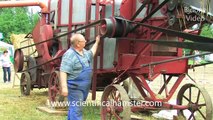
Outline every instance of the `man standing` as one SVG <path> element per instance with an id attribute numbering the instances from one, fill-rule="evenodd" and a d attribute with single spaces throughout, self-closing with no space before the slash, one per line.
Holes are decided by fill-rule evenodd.
<path id="1" fill-rule="evenodd" d="M 3 75 L 4 83 L 9 82 L 10 82 L 11 76 L 11 69 L 10 68 L 12 64 L 10 60 L 10 57 L 7 50 L 6 49 L 3 53 L 3 54 L 0 59 L 3 71 Z"/>
<path id="2" fill-rule="evenodd" d="M 82 106 L 78 106 L 80 102 L 85 101 L 88 95 L 91 83 L 92 68 L 91 67 L 92 60 L 95 55 L 99 45 L 100 41 L 100 36 L 96 36 L 96 41 L 95 43 L 89 51 L 85 50 L 84 48 L 86 44 L 86 41 L 83 35 L 79 34 L 75 34 L 70 38 L 72 46 L 63 55 L 61 64 L 60 69 L 61 90 L 61 92 L 62 96 L 68 96 L 68 99 L 70 103 L 70 105 L 68 113 L 68 120 L 82 120 Z"/>

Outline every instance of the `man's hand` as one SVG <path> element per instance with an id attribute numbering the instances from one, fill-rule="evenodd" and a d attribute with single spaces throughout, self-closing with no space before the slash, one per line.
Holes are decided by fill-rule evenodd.
<path id="1" fill-rule="evenodd" d="M 67 81 L 67 73 L 60 71 L 60 83 L 61 91 L 60 91 L 62 96 L 68 96 L 68 92 Z"/>
<path id="2" fill-rule="evenodd" d="M 66 97 L 67 95 L 68 97 L 68 90 L 67 86 L 65 86 L 61 88 L 61 95 Z"/>
<path id="3" fill-rule="evenodd" d="M 99 35 L 97 36 L 96 37 L 96 41 L 94 45 L 92 46 L 91 50 L 93 54 L 94 57 L 96 53 L 99 45 L 100 43 L 100 35 Z"/>
<path id="4" fill-rule="evenodd" d="M 100 42 L 100 35 L 96 36 L 96 43 L 99 44 Z"/>

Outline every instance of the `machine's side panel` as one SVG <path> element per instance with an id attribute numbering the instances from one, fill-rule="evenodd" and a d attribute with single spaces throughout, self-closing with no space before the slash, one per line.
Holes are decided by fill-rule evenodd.
<path id="1" fill-rule="evenodd" d="M 72 15 L 73 15 L 72 20 L 73 23 L 79 23 L 87 21 L 86 20 L 86 0 L 73 0 L 73 4 Z"/>
<path id="2" fill-rule="evenodd" d="M 71 0 L 62 0 L 61 2 L 61 6 L 64 6 L 62 7 L 61 8 L 61 19 L 60 17 L 62 26 L 63 24 L 66 25 L 69 23 L 69 11 L 70 13 L 69 9 L 70 5 L 69 7 L 70 3 L 69 5 L 70 1 Z"/>

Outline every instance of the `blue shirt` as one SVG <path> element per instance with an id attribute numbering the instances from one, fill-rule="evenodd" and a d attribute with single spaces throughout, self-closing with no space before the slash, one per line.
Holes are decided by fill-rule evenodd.
<path id="1" fill-rule="evenodd" d="M 68 77 L 67 78 L 68 80 L 73 79 L 75 79 L 82 70 L 82 66 L 79 60 L 80 58 L 82 62 L 86 67 L 91 66 L 92 61 L 93 57 L 93 54 L 91 50 L 86 51 L 88 50 L 83 49 L 83 56 L 76 52 L 75 52 L 73 48 L 69 48 L 63 55 L 60 68 L 60 71 L 67 73 Z M 79 59 L 78 59 L 76 55 L 78 55 Z"/>

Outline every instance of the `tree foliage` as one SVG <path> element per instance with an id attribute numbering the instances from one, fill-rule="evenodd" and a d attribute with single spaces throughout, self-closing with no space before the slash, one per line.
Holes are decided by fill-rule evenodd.
<path id="1" fill-rule="evenodd" d="M 210 37 L 208 38 L 213 38 L 213 26 L 212 28 L 213 24 L 212 25 L 208 24 L 205 24 L 203 28 L 202 27 L 201 36 Z"/>
<path id="2" fill-rule="evenodd" d="M 33 15 L 29 13 L 27 8 L 26 7 L 24 8 L 1 8 L 0 11 L 0 32 L 2 32 L 4 36 L 4 40 L 2 40 L 8 43 L 12 43 L 11 42 L 9 38 L 11 33 L 19 34 L 22 33 L 26 33 L 24 34 L 30 33 L 35 25 L 37 20 L 38 20 L 39 16 L 37 14 L 33 14 Z"/>
<path id="3" fill-rule="evenodd" d="M 200 35 L 206 37 L 213 38 L 213 26 L 212 28 L 213 24 L 212 25 L 210 24 L 204 24 L 201 30 L 201 31 Z M 191 53 L 191 49 L 187 49 L 185 48 L 183 49 L 185 54 L 187 55 Z M 193 41 L 187 40 L 184 41 L 187 42 L 191 42 Z"/>

